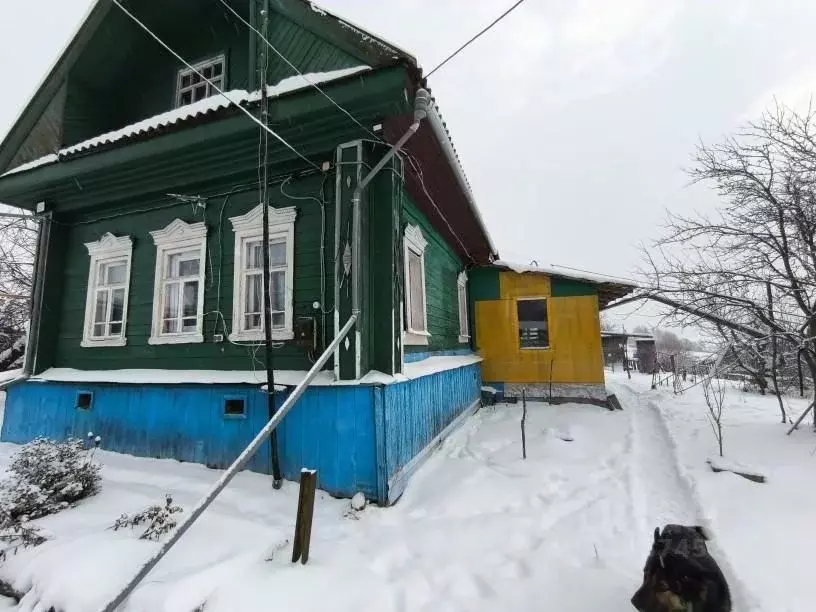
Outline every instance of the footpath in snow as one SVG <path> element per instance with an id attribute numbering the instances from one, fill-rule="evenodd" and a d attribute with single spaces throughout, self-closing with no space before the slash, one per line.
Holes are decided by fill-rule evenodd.
<path id="1" fill-rule="evenodd" d="M 206 602 L 206 612 L 267 610 L 272 603 L 288 610 L 421 611 L 540 610 L 630 612 L 629 600 L 640 583 L 654 528 L 670 522 L 696 524 L 709 519 L 733 566 L 743 579 L 754 580 L 740 558 L 763 531 L 743 534 L 726 530 L 720 539 L 720 521 L 700 509 L 707 493 L 687 472 L 675 451 L 676 427 L 686 432 L 686 424 L 663 405 L 675 397 L 619 380 L 612 383 L 625 408 L 621 413 L 583 405 L 530 405 L 527 429 L 528 460 L 522 461 L 518 405 L 482 409 L 454 434 L 417 474 L 396 507 L 351 513 L 348 502 L 318 493 L 311 557 L 306 567 L 289 563 L 298 485 L 286 482 L 283 491 L 273 491 L 269 477 L 243 472 L 128 601 L 126 611 L 190 612 Z M 79 506 L 38 522 L 51 540 L 38 548 L 21 551 L 0 566 L 0 577 L 27 594 L 18 610 L 43 610 L 52 605 L 63 612 L 95 612 L 158 546 L 137 539 L 137 534 L 107 530 L 119 515 L 161 502 L 166 492 L 188 509 L 221 473 L 199 466 L 102 452 L 103 491 Z M 0 444 L 0 464 L 6 464 L 15 447 Z M 718 482 L 741 488 L 731 475 L 710 475 Z M 769 612 L 811 608 L 763 606 Z M 677 408 L 690 415 L 698 405 Z M 699 442 L 711 442 L 699 432 Z"/>
<path id="2" fill-rule="evenodd" d="M 816 511 L 816 439 L 809 418 L 790 436 L 784 435 L 791 425 L 782 425 L 776 398 L 742 391 L 729 383 L 726 392 L 724 414 L 724 464 L 746 466 L 746 471 L 757 471 L 767 478 L 767 483 L 758 484 L 729 472 L 713 473 L 707 462 L 710 458 L 718 462 L 716 441 L 706 416 L 705 402 L 699 385 L 677 396 L 666 388 L 649 390 L 647 377 L 635 376 L 631 382 L 620 376 L 611 385 L 624 401 L 651 407 L 663 420 L 678 460 L 680 473 L 692 491 L 697 507 L 704 509 L 703 523 L 717 536 L 714 549 L 720 563 L 725 560 L 727 577 L 743 599 L 735 602 L 735 610 L 760 610 L 770 612 L 802 612 L 814 609 L 811 560 L 815 536 L 811 535 Z M 789 412 L 794 418 L 804 411 L 810 400 L 795 396 L 783 398 Z"/>

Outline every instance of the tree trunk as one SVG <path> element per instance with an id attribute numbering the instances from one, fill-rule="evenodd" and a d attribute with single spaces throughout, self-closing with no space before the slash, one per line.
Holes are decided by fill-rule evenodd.
<path id="1" fill-rule="evenodd" d="M 771 372 L 774 391 L 778 401 L 783 425 L 787 422 L 787 417 L 780 391 L 778 381 L 778 343 L 776 333 L 771 329 L 771 341 L 772 355 Z M 773 308 L 773 295 L 770 282 L 766 282 L 766 288 L 768 303 L 768 317 L 771 322 L 775 322 Z"/>

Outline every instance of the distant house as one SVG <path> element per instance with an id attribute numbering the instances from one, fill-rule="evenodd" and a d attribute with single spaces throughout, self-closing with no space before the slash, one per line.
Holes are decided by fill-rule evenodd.
<path id="1" fill-rule="evenodd" d="M 635 287 L 610 278 L 588 274 L 577 274 L 561 268 L 521 266 L 500 262 L 470 270 L 469 292 L 474 316 L 474 346 L 483 358 L 482 373 L 485 383 L 507 397 L 520 397 L 523 391 L 531 398 L 552 398 L 558 400 L 583 400 L 595 403 L 605 403 L 607 398 L 604 376 L 599 312 L 611 302 L 631 292 Z"/>
<path id="2" fill-rule="evenodd" d="M 650 334 L 632 333 L 621 331 L 604 331 L 602 335 L 602 351 L 605 366 L 613 370 L 628 370 L 651 374 L 658 363 L 654 337 Z"/>
<path id="3" fill-rule="evenodd" d="M 278 406 L 355 313 L 360 319 L 279 429 L 277 444 L 284 477 L 296 480 L 302 467 L 318 469 L 320 487 L 338 496 L 362 492 L 383 504 L 396 499 L 426 451 L 479 402 L 481 358 L 471 350 L 464 270 L 489 264 L 496 256 L 435 103 L 428 96 L 420 68 L 412 55 L 305 0 L 233 3 L 237 16 L 217 0 L 132 0 L 126 5 L 144 28 L 107 0 L 94 7 L 0 147 L 0 200 L 42 215 L 34 311 L 24 379 L 9 389 L 1 440 L 22 443 L 37 437 L 101 435 L 105 449 L 153 457 L 169 457 L 219 467 L 229 464 L 268 421 L 263 303 L 263 210 L 268 205 L 270 318 Z M 366 185 L 354 216 L 354 189 L 393 145 L 406 136 L 408 144 Z M 249 463 L 252 470 L 270 472 L 273 450 L 269 444 Z M 274 135 L 258 126 L 265 118 Z"/>

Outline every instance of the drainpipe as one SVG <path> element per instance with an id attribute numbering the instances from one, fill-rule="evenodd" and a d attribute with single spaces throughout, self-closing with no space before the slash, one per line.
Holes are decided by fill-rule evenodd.
<path id="1" fill-rule="evenodd" d="M 414 108 L 414 121 L 403 135 L 369 172 L 356 187 L 352 196 L 352 314 L 358 318 L 355 331 L 356 357 L 357 361 L 356 370 L 356 378 L 361 378 L 360 363 L 361 334 L 360 330 L 361 310 L 361 280 L 360 276 L 361 226 L 361 212 L 360 208 L 363 191 L 379 172 L 402 148 L 413 135 L 419 130 L 421 121 L 428 117 L 431 99 L 429 92 L 424 89 L 419 89 L 416 94 Z"/>

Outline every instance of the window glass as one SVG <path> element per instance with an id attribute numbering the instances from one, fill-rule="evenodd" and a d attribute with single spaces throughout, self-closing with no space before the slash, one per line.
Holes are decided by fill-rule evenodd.
<path id="1" fill-rule="evenodd" d="M 180 106 L 193 103 L 218 94 L 218 89 L 223 89 L 224 85 L 225 59 L 222 55 L 193 66 L 194 70 L 185 67 L 179 71 L 177 83 L 177 105 Z"/>
<path id="2" fill-rule="evenodd" d="M 549 348 L 548 320 L 547 315 L 547 301 L 543 299 L 532 299 L 530 300 L 517 300 L 517 306 L 520 346 L 522 348 Z"/>
<path id="3" fill-rule="evenodd" d="M 425 323 L 424 319 L 425 305 L 425 299 L 423 285 L 421 256 L 410 250 L 408 252 L 408 272 L 409 276 L 408 283 L 410 295 L 409 328 L 415 331 L 425 331 Z"/>

